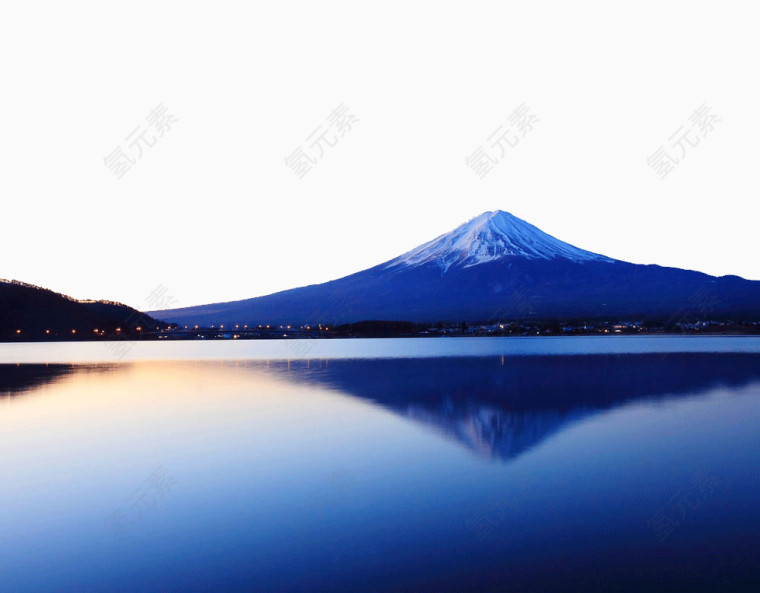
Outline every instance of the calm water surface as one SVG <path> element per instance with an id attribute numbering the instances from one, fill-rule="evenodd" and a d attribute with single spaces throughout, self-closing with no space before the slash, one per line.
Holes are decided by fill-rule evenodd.
<path id="1" fill-rule="evenodd" d="M 103 344 L 0 344 L 0 592 L 369 591 L 759 591 L 760 580 L 760 340 L 752 338 L 635 338 L 362 340 L 220 343 L 136 343 L 118 354 Z"/>

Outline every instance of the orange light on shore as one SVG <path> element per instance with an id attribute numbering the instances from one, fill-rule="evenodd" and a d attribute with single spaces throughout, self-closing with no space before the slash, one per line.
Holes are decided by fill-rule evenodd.
<path id="1" fill-rule="evenodd" d="M 136 327 L 136 331 L 142 331 L 142 327 L 141 326 L 137 326 L 139 327 Z"/>
<path id="2" fill-rule="evenodd" d="M 121 332 L 121 328 L 117 328 L 114 330 L 118 333 L 120 333 Z"/>
<path id="3" fill-rule="evenodd" d="M 46 329 L 45 332 L 46 334 L 50 334 L 50 330 L 48 329 Z"/>
<path id="4" fill-rule="evenodd" d="M 76 334 L 76 329 L 72 329 L 71 332 L 72 334 Z"/>
<path id="5" fill-rule="evenodd" d="M 21 329 L 17 329 L 16 332 L 16 334 L 21 334 Z"/>
<path id="6" fill-rule="evenodd" d="M 96 328 L 93 330 L 95 334 L 99 333 L 99 330 Z"/>

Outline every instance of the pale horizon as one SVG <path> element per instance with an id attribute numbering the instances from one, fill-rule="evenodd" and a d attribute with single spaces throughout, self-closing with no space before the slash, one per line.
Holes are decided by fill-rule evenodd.
<path id="1" fill-rule="evenodd" d="M 603 2 L 510 7 L 508 33 L 501 18 L 483 18 L 507 10 L 501 3 L 485 2 L 466 9 L 392 3 L 369 19 L 357 18 L 337 27 L 336 14 L 350 14 L 352 3 L 241 6 L 233 19 L 224 11 L 137 2 L 128 13 L 97 5 L 98 27 L 62 5 L 18 5 L 0 24 L 0 48 L 13 57 L 1 66 L 8 92 L 2 109 L 4 225 L 0 246 L 5 258 L 0 277 L 16 279 L 83 299 L 110 299 L 144 310 L 148 296 L 160 285 L 183 306 L 243 299 L 340 278 L 396 257 L 488 210 L 506 210 L 573 246 L 621 260 L 760 280 L 756 220 L 760 88 L 750 75 L 760 44 L 752 21 L 729 6 L 713 11 L 647 2 L 600 27 L 610 8 Z M 328 129 L 335 132 L 302 178 L 285 161 Z M 663 179 L 647 161 L 665 145 L 679 162 Z M 493 148 L 520 110 L 532 119 L 522 135 Z M 482 145 L 497 163 L 482 178 L 468 162 Z M 134 163 L 120 178 L 112 167 L 115 149 L 131 147 Z M 694 113 L 707 109 L 714 118 L 709 129 L 697 134 Z M 682 155 L 670 138 L 694 128 Z M 144 129 L 152 133 L 133 146 Z"/>

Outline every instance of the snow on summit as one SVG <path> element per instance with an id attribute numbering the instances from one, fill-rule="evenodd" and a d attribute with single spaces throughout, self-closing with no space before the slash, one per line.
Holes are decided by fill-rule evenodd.
<path id="1" fill-rule="evenodd" d="M 444 272 L 453 265 L 468 267 L 477 265 L 506 257 L 518 257 L 532 259 L 555 259 L 560 258 L 579 263 L 590 261 L 615 261 L 610 258 L 577 248 L 551 236 L 525 221 L 506 212 L 500 211 L 486 212 L 455 229 L 398 257 L 387 264 L 388 268 L 400 266 L 417 266 L 429 263 L 436 263 Z"/>

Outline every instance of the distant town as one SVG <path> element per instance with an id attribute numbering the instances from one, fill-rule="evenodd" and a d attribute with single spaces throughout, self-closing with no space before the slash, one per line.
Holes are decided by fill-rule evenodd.
<path id="1" fill-rule="evenodd" d="M 707 320 L 694 322 L 672 321 L 605 321 L 574 322 L 542 321 L 506 321 L 483 323 L 451 322 L 417 323 L 398 321 L 368 321 L 334 326 L 318 324 L 312 326 L 235 324 L 204 327 L 171 325 L 148 327 L 141 326 L 118 328 L 108 331 L 100 328 L 72 330 L 67 335 L 48 331 L 40 335 L 31 335 L 19 328 L 14 335 L 1 340 L 8 342 L 25 341 L 103 341 L 126 340 L 235 340 L 258 339 L 318 339 L 378 337 L 416 337 L 551 336 L 628 335 L 760 335 L 760 321 Z"/>
<path id="2" fill-rule="evenodd" d="M 517 336 L 604 335 L 665 334 L 760 335 L 760 321 L 707 320 L 694 322 L 676 322 L 667 321 L 597 321 L 593 322 L 521 321 L 505 321 L 490 323 L 417 323 L 398 321 L 368 321 L 334 326 L 319 324 L 312 326 L 270 325 L 260 326 L 241 325 L 209 327 L 166 326 L 155 331 L 156 339 L 254 339 L 281 338 L 290 339 L 376 337 Z"/>

